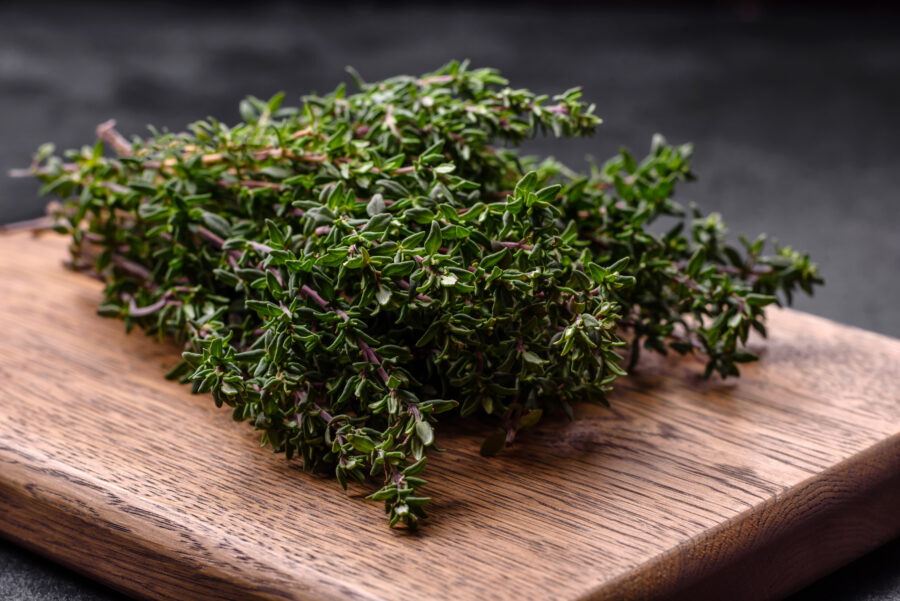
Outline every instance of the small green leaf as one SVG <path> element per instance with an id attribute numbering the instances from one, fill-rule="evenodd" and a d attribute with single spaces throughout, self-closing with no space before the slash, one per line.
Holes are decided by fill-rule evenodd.
<path id="1" fill-rule="evenodd" d="M 243 362 L 244 361 L 248 362 L 257 361 L 266 355 L 266 351 L 263 349 L 255 349 L 235 354 L 235 360 Z"/>
<path id="2" fill-rule="evenodd" d="M 381 213 L 372 217 L 363 229 L 363 231 L 368 232 L 380 233 L 386 231 L 392 220 L 392 215 L 389 213 Z"/>
<path id="3" fill-rule="evenodd" d="M 347 440 L 353 447 L 353 448 L 362 453 L 371 453 L 375 448 L 375 444 L 373 440 L 367 436 L 352 433 L 347 435 Z"/>
<path id="4" fill-rule="evenodd" d="M 417 422 L 415 427 L 416 433 L 423 445 L 428 446 L 432 444 L 434 439 L 433 428 L 432 430 L 431 424 L 424 420 Z"/>
<path id="5" fill-rule="evenodd" d="M 367 214 L 371 217 L 382 213 L 386 210 L 386 205 L 381 194 L 374 194 L 367 204 L 366 208 Z"/>
<path id="6" fill-rule="evenodd" d="M 534 365 L 539 366 L 545 363 L 545 362 L 541 357 L 534 353 L 530 351 L 524 351 L 522 354 L 525 361 L 530 364 Z"/>
<path id="7" fill-rule="evenodd" d="M 745 301 L 750 305 L 756 307 L 763 307 L 773 303 L 777 302 L 777 297 L 770 295 L 766 295 L 754 293 L 750 293 L 745 297 Z"/>
<path id="8" fill-rule="evenodd" d="M 442 244 L 442 239 L 441 228 L 437 221 L 432 221 L 429 232 L 424 243 L 425 252 L 430 256 L 438 252 Z"/>
<path id="9" fill-rule="evenodd" d="M 535 426 L 540 420 L 543 413 L 543 409 L 532 409 L 521 417 L 517 426 L 517 429 L 521 430 Z"/>
<path id="10" fill-rule="evenodd" d="M 685 272 L 690 277 L 696 277 L 699 273 L 706 259 L 705 249 L 703 247 L 699 247 L 692 255 L 687 265 Z"/>
<path id="11" fill-rule="evenodd" d="M 390 303 L 391 297 L 391 291 L 387 288 L 381 285 L 376 292 L 376 299 L 380 305 L 385 306 Z"/>
<path id="12" fill-rule="evenodd" d="M 381 271 L 383 277 L 390 278 L 399 278 L 408 276 L 416 268 L 416 262 L 412 260 L 388 264 Z"/>
<path id="13" fill-rule="evenodd" d="M 410 465 L 403 469 L 402 473 L 406 476 L 415 476 L 423 472 L 426 466 L 427 459 L 423 457 L 423 458 Z"/>
<path id="14" fill-rule="evenodd" d="M 498 264 L 502 259 L 508 255 L 509 251 L 505 248 L 486 256 L 482 259 L 480 263 L 481 267 L 486 270 L 490 270 L 494 266 Z"/>
<path id="15" fill-rule="evenodd" d="M 733 355 L 735 362 L 752 362 L 758 360 L 758 356 L 755 354 L 743 348 L 739 348 L 735 350 Z"/>
<path id="16" fill-rule="evenodd" d="M 254 311 L 260 316 L 275 317 L 280 316 L 282 312 L 281 308 L 273 303 L 267 301 L 247 300 L 245 304 L 247 308 Z"/>
<path id="17" fill-rule="evenodd" d="M 219 215 L 211 212 L 203 211 L 202 214 L 202 220 L 206 228 L 223 239 L 231 236 L 231 227 L 228 221 Z"/>
<path id="18" fill-rule="evenodd" d="M 483 441 L 480 450 L 480 454 L 487 457 L 496 455 L 506 447 L 506 431 L 501 429 L 497 429 Z"/>

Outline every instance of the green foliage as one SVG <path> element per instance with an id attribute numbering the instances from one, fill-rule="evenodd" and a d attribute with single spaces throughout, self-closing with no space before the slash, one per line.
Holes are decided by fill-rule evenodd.
<path id="1" fill-rule="evenodd" d="M 275 451 L 300 456 L 306 470 L 334 473 L 340 483 L 380 478 L 384 485 L 369 498 L 384 501 L 390 524 L 414 526 L 425 516 L 422 474 L 440 413 L 484 414 L 498 426 L 482 447 L 483 454 L 496 453 L 550 410 L 572 414 L 571 404 L 587 399 L 603 401 L 615 378 L 625 374 L 619 348 L 629 345 L 632 365 L 641 349 L 706 355 L 708 374 L 737 375 L 737 363 L 755 359 L 743 346 L 751 329 L 762 331 L 763 307 L 799 288 L 807 293 L 820 279 L 808 258 L 787 247 L 763 256 L 763 239 L 729 247 L 719 216 L 685 211 L 672 198 L 676 182 L 690 179 L 690 146 L 672 146 L 655 137 L 649 156 L 639 162 L 625 151 L 587 174 L 574 173 L 557 162 L 519 157 L 512 147 L 542 131 L 565 137 L 590 135 L 599 122 L 577 88 L 550 98 L 511 88 L 495 71 L 453 63 L 420 78 L 403 76 L 361 86 L 361 92 L 306 97 L 301 108 L 281 107 L 281 94 L 266 102 L 252 97 L 240 103 L 242 122 L 231 128 L 213 119 L 195 122 L 188 133 L 158 133 L 128 142 L 105 123 L 97 132 L 118 156 L 103 156 L 100 144 L 57 157 L 44 147 L 32 169 L 50 191 L 68 199 L 58 214 L 59 229 L 72 235 L 73 265 L 101 273 L 108 284 L 99 312 L 184 344 L 184 361 L 168 374 L 231 408 L 235 420 L 250 420 Z M 660 216 L 674 217 L 678 225 L 663 235 L 649 227 Z"/>

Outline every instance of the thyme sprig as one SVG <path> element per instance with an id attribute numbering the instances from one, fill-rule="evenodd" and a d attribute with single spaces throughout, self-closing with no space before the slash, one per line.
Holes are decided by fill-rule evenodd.
<path id="1" fill-rule="evenodd" d="M 551 98 L 511 87 L 496 71 L 453 62 L 431 74 L 367 83 L 356 77 L 359 92 L 350 94 L 343 85 L 330 95 L 305 97 L 301 108 L 282 107 L 282 94 L 264 102 L 252 97 L 240 103 L 242 122 L 232 127 L 211 118 L 191 124 L 189 133 L 152 132 L 148 138 L 124 139 L 109 121 L 98 128 L 98 144 L 55 157 L 49 144 L 40 149 L 30 172 L 45 181 L 44 191 L 67 199 L 58 213 L 58 229 L 72 236 L 72 266 L 103 275 L 107 287 L 99 313 L 184 344 L 183 361 L 169 373 L 232 409 L 233 419 L 251 421 L 274 451 L 301 456 L 304 469 L 334 473 L 340 483 L 380 478 L 384 485 L 369 497 L 384 502 L 391 527 L 401 521 L 412 528 L 425 516 L 422 475 L 439 413 L 486 414 L 498 427 L 481 448 L 485 455 L 496 453 L 553 408 L 572 414 L 572 403 L 586 399 L 602 401 L 623 369 L 621 347 L 630 346 L 630 367 L 643 349 L 705 355 L 708 374 L 738 375 L 737 364 L 756 358 L 743 347 L 752 328 L 764 333 L 763 307 L 822 281 L 807 257 L 786 246 L 764 255 L 764 238 L 729 246 L 720 217 L 684 209 L 672 199 L 676 182 L 691 179 L 689 145 L 671 146 L 658 136 L 640 164 L 626 150 L 584 175 L 553 161 L 518 156 L 515 145 L 545 131 L 558 137 L 589 136 L 600 121 L 575 88 Z M 662 235 L 649 228 L 661 215 L 676 219 L 678 225 Z"/>

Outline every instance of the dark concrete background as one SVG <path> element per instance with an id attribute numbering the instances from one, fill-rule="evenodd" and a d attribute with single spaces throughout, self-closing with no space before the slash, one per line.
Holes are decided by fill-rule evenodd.
<path id="1" fill-rule="evenodd" d="M 624 144 L 642 153 L 657 130 L 674 142 L 695 141 L 698 182 L 680 190 L 680 200 L 695 200 L 706 210 L 721 211 L 735 232 L 765 232 L 813 254 L 829 284 L 812 299 L 801 299 L 797 307 L 839 321 L 900 337 L 900 174 L 900 15 L 873 11 L 855 12 L 832 7 L 824 11 L 709 8 L 672 9 L 631 7 L 627 11 L 584 5 L 469 5 L 441 9 L 411 5 L 308 6 L 254 2 L 242 5 L 151 3 L 0 5 L 0 171 L 26 166 L 38 144 L 52 139 L 61 149 L 92 142 L 95 124 L 114 116 L 125 134 L 142 133 L 146 123 L 177 129 L 205 114 L 234 122 L 239 99 L 248 93 L 264 97 L 282 89 L 294 100 L 304 92 L 329 90 L 344 79 L 343 66 L 353 64 L 367 79 L 431 70 L 451 58 L 470 58 L 475 65 L 499 67 L 516 85 L 553 93 L 580 84 L 606 121 L 594 139 L 574 142 L 535 141 L 530 150 L 553 154 L 578 168 L 588 153 L 602 160 Z M 7 542 L 0 542 L 0 600 L 114 600 L 121 597 Z M 794 596 L 792 600 L 900 601 L 900 540 Z M 34 182 L 0 177 L 0 224 L 42 213 Z"/>

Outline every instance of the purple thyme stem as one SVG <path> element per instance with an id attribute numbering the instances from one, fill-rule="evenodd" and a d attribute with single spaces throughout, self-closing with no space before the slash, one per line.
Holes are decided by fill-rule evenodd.
<path id="1" fill-rule="evenodd" d="M 443 274 L 432 266 L 430 265 L 425 265 L 425 259 L 419 255 L 414 255 L 415 260 L 426 270 L 437 276 L 442 276 Z M 485 274 L 486 278 L 488 274 Z"/>
<path id="2" fill-rule="evenodd" d="M 511 242 L 501 241 L 495 243 L 499 245 L 508 248 L 515 248 L 527 250 L 533 250 L 533 245 L 526 244 L 521 242 Z"/>
<path id="3" fill-rule="evenodd" d="M 314 402 L 312 404 L 313 408 L 319 411 L 321 416 L 329 423 L 334 420 L 332 415 L 319 405 Z"/>
<path id="4" fill-rule="evenodd" d="M 391 465 L 390 467 L 391 471 L 391 482 L 398 485 L 402 484 L 404 480 L 404 476 L 402 474 L 395 466 Z"/>
<path id="5" fill-rule="evenodd" d="M 329 303 L 323 298 L 319 294 L 319 293 L 307 285 L 303 284 L 300 289 L 305 295 L 312 299 L 323 308 L 329 308 Z"/>
<path id="6" fill-rule="evenodd" d="M 99 182 L 99 185 L 119 194 L 127 194 L 131 193 L 131 189 L 125 186 L 112 182 Z"/>
<path id="7" fill-rule="evenodd" d="M 410 284 L 405 280 L 401 279 L 396 281 L 399 286 L 405 290 L 409 290 Z M 417 296 L 418 300 L 430 301 L 434 299 L 424 294 L 418 293 Z"/>
<path id="8" fill-rule="evenodd" d="M 697 282 L 693 279 L 689 277 L 685 276 L 679 276 L 675 275 L 672 279 L 680 284 L 684 285 L 690 289 L 695 292 L 702 293 L 704 292 Z"/>
<path id="9" fill-rule="evenodd" d="M 716 268 L 719 273 L 735 274 L 742 275 L 745 271 L 751 276 L 755 276 L 771 274 L 774 269 L 770 266 L 766 266 L 759 268 L 752 267 L 744 268 L 722 265 L 717 265 Z"/>
<path id="10" fill-rule="evenodd" d="M 331 308 L 328 302 L 319 295 L 319 293 L 307 285 L 302 285 L 300 291 L 313 300 L 323 308 L 327 309 Z M 349 321 L 349 317 L 341 308 L 335 308 L 334 311 L 345 321 Z"/>
<path id="11" fill-rule="evenodd" d="M 53 218 L 49 216 L 46 216 L 7 224 L 0 224 L 0 232 L 23 230 L 31 230 L 35 231 L 39 230 L 50 229 L 53 227 Z"/>
<path id="12" fill-rule="evenodd" d="M 366 342 L 359 338 L 357 338 L 357 342 L 363 352 L 364 357 L 371 363 L 377 366 L 377 372 L 382 379 L 387 385 L 389 377 L 386 371 L 383 367 L 377 355 Z"/>
<path id="13" fill-rule="evenodd" d="M 421 421 L 422 416 L 417 406 L 410 403 L 405 403 L 410 413 L 417 421 Z"/>
<path id="14" fill-rule="evenodd" d="M 203 238 L 217 247 L 221 249 L 224 244 L 224 240 L 220 237 L 212 232 L 201 226 L 197 227 L 197 233 Z M 234 260 L 235 256 L 239 258 L 242 254 L 241 251 L 235 250 L 230 250 L 227 255 L 230 262 L 235 269 L 239 268 L 237 264 Z"/>
<path id="15" fill-rule="evenodd" d="M 260 252 L 269 253 L 274 249 L 267 245 L 253 241 L 254 240 L 247 240 L 248 244 L 256 250 Z"/>
<path id="16" fill-rule="evenodd" d="M 137 307 L 133 297 L 129 298 L 129 316 L 136 317 L 140 317 L 150 315 L 170 304 L 180 304 L 180 302 L 171 300 L 173 296 L 171 292 L 166 292 L 162 297 L 155 302 L 144 307 Z"/>
<path id="17" fill-rule="evenodd" d="M 46 175 L 51 174 L 51 170 L 45 167 L 41 167 L 31 166 L 33 167 L 22 169 L 23 168 L 9 170 L 8 173 L 9 177 L 18 178 L 32 177 L 36 175 Z M 79 168 L 77 164 L 71 163 L 62 164 L 62 170 L 68 172 L 76 172 Z"/>
<path id="18" fill-rule="evenodd" d="M 206 240 L 210 242 L 221 249 L 224 244 L 224 240 L 220 237 L 212 232 L 201 226 L 197 228 L 197 234 Z"/>
<path id="19" fill-rule="evenodd" d="M 284 283 L 282 278 L 278 270 L 273 267 L 269 266 L 271 267 L 267 267 L 268 271 L 272 272 L 277 281 L 279 285 L 284 286 Z"/>
<path id="20" fill-rule="evenodd" d="M 101 140 L 112 148 L 119 154 L 123 156 L 132 156 L 132 146 L 124 137 L 115 130 L 116 121 L 111 119 L 98 125 L 96 129 L 96 134 Z"/>
<path id="21" fill-rule="evenodd" d="M 327 411 L 317 403 L 313 402 L 312 407 L 320 412 L 319 416 L 326 421 L 327 425 L 330 427 L 335 418 Z M 297 408 L 301 400 L 301 393 L 298 392 L 294 394 L 296 399 L 295 406 L 295 415 L 299 415 L 299 410 Z M 344 444 L 346 440 L 342 434 L 336 432 L 336 435 L 340 443 Z M 302 393 L 302 397 L 306 398 L 306 393 Z M 341 461 L 343 461 L 342 457 Z"/>
<path id="22" fill-rule="evenodd" d="M 559 104 L 546 108 L 547 111 L 552 113 L 559 114 L 569 114 L 569 110 L 563 104 L 559 103 Z"/>
<path id="23" fill-rule="evenodd" d="M 222 187 L 229 187 L 234 185 L 238 185 L 247 188 L 271 188 L 277 190 L 281 190 L 283 186 L 279 183 L 255 180 L 242 180 L 233 184 L 223 179 L 218 181 L 218 184 Z"/>
<path id="24" fill-rule="evenodd" d="M 366 198 L 356 197 L 354 202 L 367 204 L 371 200 L 370 198 Z M 383 199 L 385 206 L 389 206 L 393 205 L 396 201 L 388 199 Z"/>
<path id="25" fill-rule="evenodd" d="M 116 254 L 111 254 L 111 262 L 116 266 L 134 276 L 152 283 L 152 276 L 150 271 L 145 267 L 135 262 Z"/>

